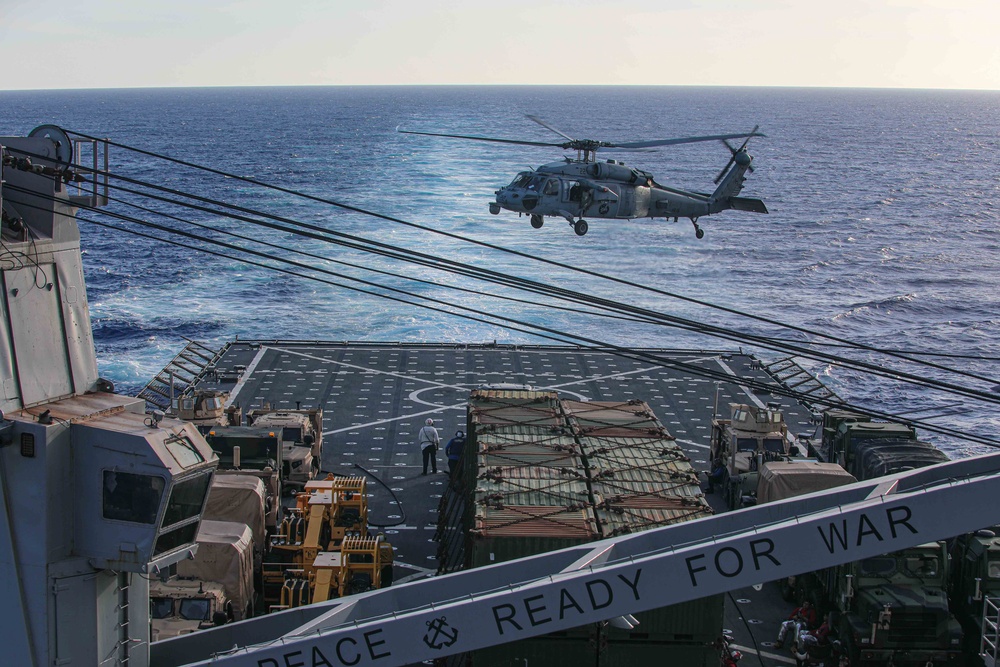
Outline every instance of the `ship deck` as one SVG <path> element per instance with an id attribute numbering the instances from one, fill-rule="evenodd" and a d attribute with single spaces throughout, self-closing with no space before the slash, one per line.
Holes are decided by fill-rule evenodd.
<path id="1" fill-rule="evenodd" d="M 370 530 L 384 533 L 395 549 L 395 580 L 437 572 L 438 505 L 448 485 L 447 462 L 442 450 L 438 455 L 438 474 L 422 475 L 417 433 L 428 417 L 433 418 L 444 443 L 459 430 L 466 431 L 466 404 L 470 390 L 490 384 L 530 385 L 533 389 L 557 391 L 562 399 L 611 401 L 643 400 L 689 455 L 696 470 L 707 470 L 712 418 L 716 412 L 725 413 L 729 402 L 781 405 L 791 433 L 812 435 L 816 427 L 807 408 L 790 398 L 747 388 L 741 382 L 746 378 L 776 384 L 757 359 L 742 353 L 705 350 L 644 350 L 645 358 L 638 360 L 591 348 L 536 346 L 270 341 L 237 341 L 227 344 L 193 383 L 196 388 L 226 390 L 244 412 L 265 402 L 276 408 L 322 408 L 324 412 L 323 470 L 337 475 L 368 475 Z M 787 651 L 779 655 L 771 649 L 778 625 L 794 605 L 781 600 L 774 585 L 734 591 L 727 602 L 726 627 L 736 634 L 736 644 L 746 653 L 755 653 L 755 642 L 766 665 L 794 664 Z M 699 370 L 725 373 L 732 381 L 723 382 L 701 376 Z M 712 494 L 707 497 L 717 511 L 724 511 L 720 497 Z"/>

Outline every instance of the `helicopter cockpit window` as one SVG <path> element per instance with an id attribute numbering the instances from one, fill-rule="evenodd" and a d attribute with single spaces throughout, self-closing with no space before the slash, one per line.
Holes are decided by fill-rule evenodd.
<path id="1" fill-rule="evenodd" d="M 556 179 L 550 179 L 546 182 L 543 194 L 548 195 L 559 195 L 559 181 Z"/>
<path id="2" fill-rule="evenodd" d="M 511 183 L 509 187 L 516 188 L 526 188 L 531 179 L 532 175 L 530 172 L 523 172 L 519 173 Z"/>
<path id="3" fill-rule="evenodd" d="M 527 188 L 531 190 L 539 191 L 542 187 L 546 177 L 536 175 L 530 179 Z"/>

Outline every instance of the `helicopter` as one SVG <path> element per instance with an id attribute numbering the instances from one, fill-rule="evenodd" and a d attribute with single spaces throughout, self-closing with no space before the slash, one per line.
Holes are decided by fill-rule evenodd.
<path id="1" fill-rule="evenodd" d="M 758 132 L 759 125 L 748 133 L 728 134 L 613 143 L 588 139 L 575 139 L 536 116 L 528 115 L 529 119 L 567 140 L 558 143 L 427 132 L 397 129 L 401 133 L 533 146 L 546 146 L 578 151 L 576 159 L 565 157 L 562 161 L 545 164 L 532 171 L 519 172 L 511 183 L 495 192 L 495 201 L 489 203 L 490 212 L 497 215 L 503 209 L 530 216 L 531 227 L 542 228 L 545 216 L 565 219 L 580 237 L 590 229 L 586 218 L 629 220 L 636 218 L 689 218 L 699 240 L 706 234 L 698 223 L 699 218 L 731 209 L 761 213 L 769 213 L 763 201 L 755 198 L 739 197 L 747 172 L 752 172 L 752 158 L 746 150 L 750 137 L 767 136 Z M 715 179 L 716 189 L 710 194 L 669 187 L 657 183 L 652 174 L 612 159 L 597 161 L 596 154 L 599 149 L 641 150 L 664 146 L 720 140 L 731 152 L 730 160 Z M 738 148 L 728 142 L 735 139 L 745 139 Z"/>

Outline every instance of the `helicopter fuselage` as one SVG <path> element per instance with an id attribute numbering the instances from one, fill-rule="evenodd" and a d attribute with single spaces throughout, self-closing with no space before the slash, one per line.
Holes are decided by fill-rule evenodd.
<path id="1" fill-rule="evenodd" d="M 716 192 L 711 194 L 665 187 L 656 183 L 652 174 L 613 160 L 602 162 L 569 159 L 544 165 L 534 171 L 520 172 L 510 184 L 496 191 L 496 200 L 490 204 L 490 212 L 497 213 L 503 209 L 531 216 L 532 225 L 538 228 L 546 216 L 562 217 L 573 225 L 579 235 L 585 234 L 587 227 L 584 218 L 610 219 L 655 218 L 687 218 L 691 220 L 700 238 L 703 234 L 697 224 L 697 218 L 731 208 L 767 212 L 763 202 L 737 197 L 752 159 L 745 151 L 741 151 L 732 168 L 726 175 Z"/>

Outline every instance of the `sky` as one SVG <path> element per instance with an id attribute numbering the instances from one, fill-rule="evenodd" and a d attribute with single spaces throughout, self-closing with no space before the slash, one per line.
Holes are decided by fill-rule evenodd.
<path id="1" fill-rule="evenodd" d="M 66 0 L 0 0 L 0 58 L 5 64 L 0 90 L 86 88 L 222 86 L 451 84 L 789 86 L 976 89 L 1000 90 L 1000 0 L 489 0 Z"/>

